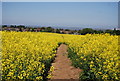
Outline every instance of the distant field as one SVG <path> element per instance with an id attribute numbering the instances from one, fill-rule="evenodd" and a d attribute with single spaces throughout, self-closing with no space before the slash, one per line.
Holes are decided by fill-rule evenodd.
<path id="1" fill-rule="evenodd" d="M 50 75 L 48 75 L 48 70 L 52 71 L 52 69 L 51 64 L 55 58 L 56 53 L 56 49 L 58 48 L 60 44 L 64 43 L 64 44 L 68 45 L 68 58 L 70 58 L 72 62 L 73 66 L 83 69 L 83 71 L 80 76 L 81 81 L 82 80 L 94 80 L 92 81 L 98 80 L 103 81 L 101 80 L 107 81 L 114 80 L 118 81 L 120 78 L 120 58 L 119 54 L 120 50 L 118 48 L 120 44 L 118 44 L 118 36 L 114 35 L 104 34 L 96 34 L 90 35 L 92 34 L 82 35 L 75 35 L 61 34 L 51 33 L 31 32 L 1 32 L 2 34 L 2 61 L 2 78 L 3 80 L 18 79 L 22 79 L 27 80 L 25 79 L 34 80 L 44 80 L 49 77 L 50 79 Z"/>

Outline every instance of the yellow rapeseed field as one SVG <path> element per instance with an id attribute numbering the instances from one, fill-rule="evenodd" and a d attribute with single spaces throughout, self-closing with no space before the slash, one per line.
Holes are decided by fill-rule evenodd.
<path id="1" fill-rule="evenodd" d="M 109 34 L 99 35 L 101 34 L 92 34 L 94 35 L 86 34 L 88 35 L 80 36 L 74 36 L 72 37 L 70 36 L 67 38 L 71 39 L 67 41 L 69 46 L 69 57 L 70 57 L 72 61 L 74 66 L 77 67 L 78 67 L 84 70 L 82 75 L 82 72 L 80 77 L 83 81 L 85 78 L 85 80 L 102 81 L 119 81 L 120 79 L 120 49 L 119 51 L 120 44 L 118 42 L 118 36 L 113 36 Z"/>
<path id="2" fill-rule="evenodd" d="M 120 58 L 119 53 L 120 51 L 118 47 L 120 46 L 118 43 L 118 36 L 114 35 L 104 34 L 96 34 L 90 35 L 92 34 L 82 35 L 74 35 L 62 34 L 34 32 L 4 32 L 6 31 L 2 32 L 2 61 L 2 79 L 6 80 L 13 79 L 21 79 L 40 80 L 44 80 L 44 76 L 50 77 L 50 75 L 45 75 L 45 74 L 49 69 L 52 61 L 54 60 L 56 52 L 56 48 L 58 47 L 60 43 L 64 43 L 68 45 L 68 56 L 71 60 L 74 66 L 83 69 L 83 73 L 81 73 L 80 78 L 84 80 L 99 80 L 110 81 L 119 80 L 120 78 Z M 54 67 L 51 67 L 50 71 L 52 71 Z"/>
<path id="3" fill-rule="evenodd" d="M 46 69 L 51 62 L 54 58 L 56 51 L 55 49 L 58 47 L 58 41 L 61 41 L 57 39 L 60 37 L 60 36 L 56 34 L 47 33 L 25 32 L 2 32 L 2 78 L 5 79 L 41 79 L 42 81 L 45 71 L 48 69 Z"/>

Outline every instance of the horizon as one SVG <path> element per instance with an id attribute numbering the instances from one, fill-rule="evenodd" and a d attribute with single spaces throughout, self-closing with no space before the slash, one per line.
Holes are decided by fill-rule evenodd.
<path id="1" fill-rule="evenodd" d="M 21 26 L 19 25 L 27 27 L 30 28 L 28 27 L 35 28 L 39 28 L 43 27 L 48 28 L 46 27 L 51 27 L 55 29 L 64 29 L 77 30 L 81 30 L 86 28 L 90 28 L 96 30 L 107 30 L 120 29 L 118 27 L 116 28 L 117 27 L 109 28 L 103 28 L 99 27 L 99 28 L 85 27 L 80 27 L 82 26 L 76 27 L 71 27 L 57 26 L 46 26 L 34 25 L 30 25 L 16 24 L 4 24 L 0 25 L 0 26 L 5 25 L 7 25 L 8 28 L 10 25 L 16 26 L 14 25 L 19 26 Z"/>
<path id="2" fill-rule="evenodd" d="M 99 28 L 99 27 L 103 29 L 108 29 L 117 28 L 118 26 L 118 2 L 70 2 L 36 2 L 3 2 L 2 5 L 2 13 L 3 15 L 2 22 L 3 20 L 2 24 L 17 24 L 28 25 L 39 26 L 43 26 L 48 27 L 46 26 L 57 27 L 66 27 L 68 28 L 73 27 L 80 28 L 78 27 L 87 28 Z"/>

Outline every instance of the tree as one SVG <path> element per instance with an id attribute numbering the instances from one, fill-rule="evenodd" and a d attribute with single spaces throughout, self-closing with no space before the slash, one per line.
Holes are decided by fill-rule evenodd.
<path id="1" fill-rule="evenodd" d="M 95 31 L 91 28 L 83 28 L 85 29 L 81 30 L 81 34 L 84 35 L 90 33 L 88 34 L 93 34 L 94 32 Z"/>
<path id="2" fill-rule="evenodd" d="M 116 35 L 120 35 L 120 30 L 116 30 L 115 34 L 116 32 Z"/>
<path id="3" fill-rule="evenodd" d="M 54 29 L 52 27 L 48 27 L 44 30 L 47 32 L 54 32 Z"/>
<path id="4" fill-rule="evenodd" d="M 69 29 L 65 29 L 65 31 L 71 31 Z"/>
<path id="5" fill-rule="evenodd" d="M 104 33 L 102 30 L 98 30 L 97 33 L 99 34 Z"/>
<path id="6" fill-rule="evenodd" d="M 33 27 L 31 31 L 34 32 L 34 28 Z"/>
<path id="7" fill-rule="evenodd" d="M 113 34 L 113 30 L 108 30 L 110 29 L 106 30 L 105 29 L 105 33 L 108 33 Z"/>
<path id="8" fill-rule="evenodd" d="M 81 30 L 78 30 L 78 33 L 81 34 Z"/>
<path id="9" fill-rule="evenodd" d="M 17 28 L 27 28 L 23 25 L 18 25 Z"/>
<path id="10" fill-rule="evenodd" d="M 94 30 L 94 33 L 97 34 L 99 32 L 96 30 Z"/>
<path id="11" fill-rule="evenodd" d="M 56 33 L 60 33 L 60 29 L 56 29 Z"/>
<path id="12" fill-rule="evenodd" d="M 41 27 L 41 31 L 45 31 L 45 27 Z"/>
<path id="13" fill-rule="evenodd" d="M 115 35 L 120 35 L 120 30 L 116 30 L 116 29 L 115 27 L 112 34 Z"/>
<path id="14" fill-rule="evenodd" d="M 14 28 L 16 26 L 14 25 L 10 25 L 11 28 Z"/>
<path id="15" fill-rule="evenodd" d="M 2 25 L 3 28 L 8 26 L 6 25 Z"/>

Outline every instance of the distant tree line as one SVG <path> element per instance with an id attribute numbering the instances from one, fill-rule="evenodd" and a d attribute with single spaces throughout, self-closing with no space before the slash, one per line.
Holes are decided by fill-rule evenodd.
<path id="1" fill-rule="evenodd" d="M 6 25 L 2 25 L 2 28 L 8 27 L 15 28 L 26 28 L 26 26 L 22 25 L 17 25 L 19 26 L 13 25 L 9 25 L 11 26 Z"/>
<path id="2" fill-rule="evenodd" d="M 91 28 L 84 28 L 84 29 L 77 31 L 80 33 L 82 34 L 80 35 L 84 35 L 89 33 L 90 34 L 97 34 L 106 33 L 110 33 L 112 35 L 120 35 L 120 30 L 116 30 L 116 28 L 113 29 L 115 30 L 106 29 L 108 30 L 95 30 Z"/>
<path id="3" fill-rule="evenodd" d="M 3 31 L 8 29 L 8 28 L 12 28 L 13 29 L 9 29 L 11 31 L 15 29 L 19 29 L 16 31 L 21 31 L 19 32 L 25 31 L 38 32 L 49 32 L 56 33 L 69 34 L 78 34 L 82 35 L 89 34 L 97 34 L 106 33 L 110 33 L 112 35 L 120 35 L 120 30 L 117 30 L 115 27 L 114 30 L 106 29 L 108 30 L 95 30 L 91 28 L 85 28 L 80 30 L 76 30 L 64 29 L 55 29 L 51 27 L 41 27 L 35 28 L 31 27 L 27 27 L 23 25 L 17 25 L 19 26 L 13 25 L 9 25 L 11 26 L 6 25 L 2 25 L 2 29 Z"/>

